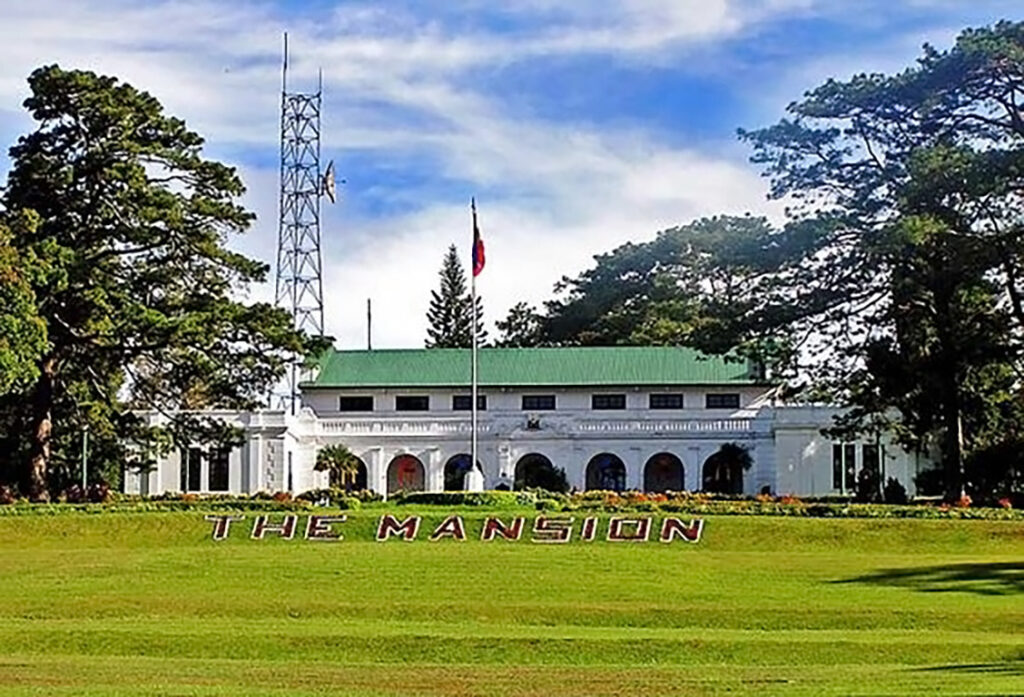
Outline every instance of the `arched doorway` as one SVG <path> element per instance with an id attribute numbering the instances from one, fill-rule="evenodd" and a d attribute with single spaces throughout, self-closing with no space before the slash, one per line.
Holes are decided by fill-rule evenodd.
<path id="1" fill-rule="evenodd" d="M 471 456 L 466 453 L 460 453 L 449 458 L 444 467 L 444 491 L 460 491 L 464 489 L 464 477 L 470 468 Z M 478 459 L 477 465 L 483 470 Z"/>
<path id="2" fill-rule="evenodd" d="M 626 469 L 624 464 L 618 456 L 610 453 L 602 453 L 593 457 L 588 464 L 586 470 L 586 490 L 595 490 L 622 491 L 626 489 Z"/>
<path id="3" fill-rule="evenodd" d="M 421 460 L 411 455 L 401 455 L 394 458 L 389 465 L 387 473 L 388 495 L 403 491 L 407 492 L 418 491 L 423 491 L 425 487 L 425 470 Z"/>
<path id="4" fill-rule="evenodd" d="M 550 491 L 567 492 L 569 487 L 565 475 L 564 470 L 556 468 L 546 456 L 538 453 L 529 453 L 518 460 L 515 467 L 513 488 L 517 490 L 528 488 L 540 488 Z"/>
<path id="5" fill-rule="evenodd" d="M 672 453 L 664 452 L 653 455 L 647 462 L 644 471 L 644 490 L 648 492 L 683 491 L 685 488 L 684 467 L 680 459 Z"/>
<path id="6" fill-rule="evenodd" d="M 747 448 L 736 443 L 727 443 L 722 445 L 718 451 L 710 456 L 705 462 L 702 469 L 702 491 L 726 494 L 742 494 L 744 490 L 743 481 L 743 472 L 752 466 L 753 461 Z"/>
<path id="7" fill-rule="evenodd" d="M 362 459 L 355 457 L 355 466 L 354 471 L 348 472 L 341 472 L 336 469 L 329 470 L 329 487 L 343 489 L 348 492 L 364 490 L 368 488 L 368 471 L 366 466 Z"/>

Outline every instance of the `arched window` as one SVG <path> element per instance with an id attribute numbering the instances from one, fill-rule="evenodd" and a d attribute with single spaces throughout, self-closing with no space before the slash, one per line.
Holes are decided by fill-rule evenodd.
<path id="1" fill-rule="evenodd" d="M 586 490 L 596 490 L 622 491 L 626 489 L 626 469 L 622 460 L 616 455 L 609 453 L 602 453 L 593 457 L 588 464 L 586 470 Z"/>
<path id="2" fill-rule="evenodd" d="M 673 453 L 663 452 L 654 455 L 648 459 L 644 469 L 644 490 L 648 492 L 683 491 L 685 487 L 684 468 L 682 461 Z"/>

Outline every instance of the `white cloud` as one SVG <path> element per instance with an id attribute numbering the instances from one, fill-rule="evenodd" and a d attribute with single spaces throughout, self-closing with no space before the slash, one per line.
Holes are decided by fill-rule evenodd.
<path id="1" fill-rule="evenodd" d="M 721 154 L 667 147 L 643 131 L 604 130 L 507 116 L 501 100 L 460 84 L 464 69 L 554 54 L 606 52 L 642 59 L 663 48 L 713 40 L 738 32 L 772 13 L 802 10 L 801 0 L 774 0 L 741 4 L 717 0 L 695 3 L 636 0 L 574 5 L 570 13 L 538 0 L 519 2 L 516 10 L 551 16 L 553 21 L 529 31 L 497 36 L 482 29 L 459 35 L 435 22 L 364 6 L 345 6 L 315 25 L 308 20 L 291 21 L 294 84 L 311 84 L 317 64 L 324 66 L 329 108 L 325 141 L 393 157 L 429 157 L 441 178 L 463 181 L 488 193 L 481 202 L 481 223 L 488 250 L 488 265 L 479 283 L 492 322 L 517 300 L 537 302 L 549 297 L 554 281 L 587 267 L 593 254 L 702 214 L 779 211 L 764 201 L 765 186 L 753 170 Z M 153 4 L 145 9 L 117 0 L 85 4 L 62 0 L 41 0 L 5 9 L 0 31 L 0 104 L 17 104 L 25 95 L 23 76 L 39 64 L 54 62 L 114 74 L 152 92 L 173 112 L 206 136 L 214 154 L 258 148 L 273 162 L 277 151 L 280 29 L 286 24 L 267 4 L 198 1 Z M 365 343 L 365 298 L 374 298 L 376 346 L 415 346 L 423 343 L 426 306 L 444 250 L 451 241 L 468 250 L 469 222 L 467 206 L 435 199 L 421 202 L 411 212 L 365 220 L 349 220 L 344 207 L 331 210 L 325 222 L 325 289 L 328 331 L 348 347 Z M 273 264 L 277 216 L 276 167 L 243 167 L 250 191 L 246 201 L 260 216 L 252 235 L 238 245 Z M 413 111 L 425 117 L 428 125 L 405 123 L 394 111 Z M 253 296 L 266 300 L 273 291 L 261 288 Z"/>

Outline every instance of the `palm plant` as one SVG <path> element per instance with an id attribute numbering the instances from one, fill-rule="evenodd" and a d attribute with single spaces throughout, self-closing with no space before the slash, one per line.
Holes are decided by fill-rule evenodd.
<path id="1" fill-rule="evenodd" d="M 347 491 L 350 491 L 358 476 L 361 460 L 343 444 L 333 444 L 324 447 L 318 451 L 314 467 L 315 471 L 329 471 L 331 487 L 339 485 Z"/>

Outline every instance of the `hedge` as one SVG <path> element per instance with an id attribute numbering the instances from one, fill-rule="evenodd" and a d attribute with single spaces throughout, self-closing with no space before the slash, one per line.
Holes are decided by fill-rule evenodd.
<path id="1" fill-rule="evenodd" d="M 477 492 L 455 491 L 423 492 L 399 493 L 389 499 L 391 503 L 402 505 L 414 505 L 445 506 L 449 507 L 460 506 L 495 508 L 501 509 L 527 506 L 535 508 L 538 498 L 533 492 L 521 491 L 491 491 Z"/>
<path id="2" fill-rule="evenodd" d="M 519 508 L 552 512 L 592 512 L 680 513 L 692 515 L 757 515 L 817 518 L 902 518 L 1024 521 L 1024 511 L 1010 508 L 961 507 L 926 504 L 908 505 L 860 504 L 841 501 L 805 501 L 792 497 L 759 496 L 752 499 L 721 498 L 689 493 L 647 494 L 636 492 L 591 491 L 568 495 L 537 490 L 468 492 L 460 491 L 399 493 L 382 503 L 376 494 L 359 492 L 349 495 L 337 489 L 311 491 L 294 498 L 285 493 L 271 494 L 263 492 L 249 496 L 220 494 L 211 495 L 169 494 L 151 497 L 114 494 L 108 503 L 69 503 L 31 504 L 23 500 L 0 507 L 0 516 L 161 512 L 186 511 L 207 512 L 230 511 L 322 511 L 321 503 L 332 509 L 353 510 L 363 508 L 386 510 L 395 506 L 466 507 L 497 510 Z"/>

